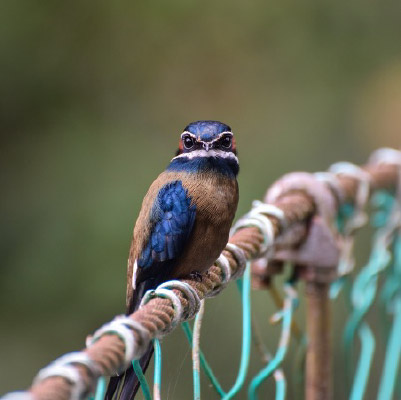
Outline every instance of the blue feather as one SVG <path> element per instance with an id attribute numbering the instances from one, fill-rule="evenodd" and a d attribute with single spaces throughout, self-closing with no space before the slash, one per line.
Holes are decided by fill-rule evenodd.
<path id="1" fill-rule="evenodd" d="M 221 133 L 224 132 L 231 132 L 231 128 L 227 125 L 218 121 L 202 120 L 203 121 L 198 121 L 190 123 L 189 125 L 185 127 L 184 131 L 192 132 L 194 135 L 202 137 L 202 140 L 211 141 Z"/>
<path id="2" fill-rule="evenodd" d="M 196 213 L 196 206 L 191 204 L 192 200 L 187 191 L 183 186 L 181 181 L 174 181 L 165 185 L 160 189 L 153 206 L 150 215 L 150 223 L 152 227 L 148 241 L 141 253 L 138 259 L 138 266 L 142 268 L 150 267 L 153 263 L 171 260 L 178 257 L 190 235 L 194 224 Z"/>

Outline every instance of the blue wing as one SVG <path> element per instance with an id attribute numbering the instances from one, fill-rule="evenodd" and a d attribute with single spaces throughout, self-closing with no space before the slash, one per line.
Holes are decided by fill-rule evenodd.
<path id="1" fill-rule="evenodd" d="M 162 262 L 173 259 L 179 256 L 192 230 L 195 219 L 196 211 L 196 206 L 191 204 L 191 197 L 188 196 L 188 192 L 183 186 L 181 181 L 174 181 L 165 185 L 160 189 L 153 206 L 150 216 L 150 221 L 152 228 L 146 245 L 137 261 L 138 266 L 142 268 L 146 268 L 157 262 Z"/>

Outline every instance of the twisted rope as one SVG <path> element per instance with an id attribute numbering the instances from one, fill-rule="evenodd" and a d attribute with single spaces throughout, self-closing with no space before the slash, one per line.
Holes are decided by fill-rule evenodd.
<path id="1" fill-rule="evenodd" d="M 223 257 L 204 274 L 201 280 L 185 279 L 180 281 L 184 286 L 177 285 L 159 289 L 134 313 L 126 317 L 119 317 L 103 327 L 88 339 L 88 347 L 80 352 L 78 358 L 60 359 L 40 372 L 28 392 L 20 392 L 7 395 L 2 399 L 13 400 L 67 400 L 83 399 L 93 388 L 99 377 L 113 375 L 127 367 L 128 361 L 139 358 L 151 340 L 167 333 L 178 323 L 194 316 L 197 302 L 216 294 L 228 281 L 237 278 L 243 273 L 244 261 L 261 257 L 273 249 L 295 248 L 306 238 L 310 219 L 317 213 L 333 213 L 343 201 L 353 203 L 358 196 L 359 181 L 355 176 L 345 175 L 338 175 L 336 180 L 327 185 L 332 193 L 331 204 L 329 209 L 323 200 L 301 186 L 287 185 L 286 190 L 280 190 L 280 181 L 276 183 L 274 197 L 269 209 L 260 208 L 255 210 L 237 225 L 238 230 L 231 236 L 229 243 L 223 253 Z M 369 177 L 369 190 L 393 189 L 397 180 L 398 164 L 391 163 L 373 163 L 362 167 Z M 78 360 L 89 359 L 91 367 Z M 268 274 L 258 277 L 262 282 L 268 278 Z"/>

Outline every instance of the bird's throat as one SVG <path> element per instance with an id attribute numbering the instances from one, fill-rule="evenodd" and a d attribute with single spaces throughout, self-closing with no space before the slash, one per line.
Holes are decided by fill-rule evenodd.
<path id="1" fill-rule="evenodd" d="M 231 153 L 225 153 L 233 155 L 224 157 L 214 154 L 213 155 L 212 150 L 208 152 L 204 151 L 206 153 L 212 153 L 208 156 L 203 155 L 198 157 L 194 152 L 180 155 L 174 158 L 169 165 L 166 170 L 169 171 L 193 173 L 198 173 L 211 172 L 235 178 L 239 171 L 239 166 L 237 157 Z"/>

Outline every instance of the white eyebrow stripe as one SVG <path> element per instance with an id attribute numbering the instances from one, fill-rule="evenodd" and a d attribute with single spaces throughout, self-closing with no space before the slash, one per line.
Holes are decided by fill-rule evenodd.
<path id="1" fill-rule="evenodd" d="M 233 137 L 233 133 L 230 131 L 225 131 L 221 133 L 216 137 L 216 138 L 209 142 L 206 142 L 210 144 L 211 144 L 219 140 L 223 135 L 227 135 L 228 134 L 232 137 Z M 197 139 L 199 138 L 194 134 L 188 131 L 184 131 L 181 135 L 181 139 L 185 133 L 186 134 L 187 134 L 194 138 L 198 142 L 204 142 Z"/>
<path id="2" fill-rule="evenodd" d="M 181 139 L 182 138 L 184 134 L 188 134 L 192 137 L 196 138 L 196 135 L 188 131 L 184 131 L 181 135 Z"/>
<path id="3" fill-rule="evenodd" d="M 213 157 L 218 158 L 218 157 L 226 159 L 232 159 L 236 161 L 238 164 L 238 159 L 236 155 L 234 153 L 216 149 L 212 149 L 208 151 L 204 150 L 205 149 L 201 149 L 199 150 L 195 150 L 191 152 L 185 153 L 183 153 L 177 156 L 172 159 L 173 160 L 181 158 L 186 158 L 190 160 L 194 158 L 201 157 Z"/>

